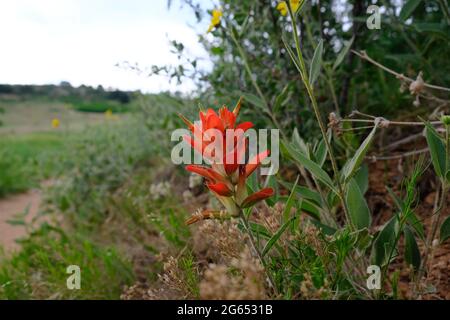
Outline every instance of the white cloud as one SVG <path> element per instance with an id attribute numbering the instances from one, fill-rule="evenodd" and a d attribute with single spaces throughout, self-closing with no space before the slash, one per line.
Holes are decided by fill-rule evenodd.
<path id="1" fill-rule="evenodd" d="M 0 3 L 0 39 L 2 46 L 0 52 L 0 83 L 34 83 L 38 84 L 51 83 L 58 83 L 63 80 L 69 81 L 74 85 L 86 84 L 125 89 L 139 89 L 152 92 L 170 89 L 188 91 L 194 86 L 188 81 L 179 86 L 168 83 L 168 79 L 163 77 L 143 77 L 131 71 L 117 68 L 115 63 L 125 61 L 136 62 L 143 66 L 170 64 L 178 62 L 170 52 L 168 39 L 182 41 L 193 55 L 205 57 L 205 53 L 198 42 L 196 31 L 187 26 L 187 20 L 192 21 L 192 12 L 187 9 L 180 11 L 175 8 L 168 12 L 166 8 L 166 0 L 151 1 L 85 0 L 19 0 Z"/>

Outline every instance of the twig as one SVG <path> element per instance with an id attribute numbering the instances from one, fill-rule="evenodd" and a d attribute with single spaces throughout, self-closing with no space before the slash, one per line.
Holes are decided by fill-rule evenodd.
<path id="1" fill-rule="evenodd" d="M 404 158 L 415 155 L 427 152 L 430 150 L 427 148 L 423 148 L 425 149 L 422 149 L 411 151 L 396 155 L 388 156 L 368 156 L 364 158 L 374 161 L 383 160 L 399 159 Z"/>
<path id="2" fill-rule="evenodd" d="M 406 122 L 398 121 L 393 121 L 380 117 L 378 118 L 381 119 L 380 124 L 380 128 L 386 127 L 390 125 L 409 126 L 424 126 L 427 125 L 423 122 L 416 122 L 404 121 Z M 350 122 L 371 123 L 375 123 L 376 119 L 373 120 L 369 119 L 350 119 L 346 118 L 348 119 L 341 119 L 340 121 L 346 122 Z M 440 121 L 433 121 L 429 123 L 432 125 L 438 125 L 443 123 Z"/>
<path id="3" fill-rule="evenodd" d="M 413 141 L 419 138 L 424 136 L 423 133 L 423 132 L 415 134 L 414 134 L 407 137 L 399 140 L 386 146 L 381 148 L 382 151 L 386 151 L 394 149 L 399 146 Z"/>
<path id="4" fill-rule="evenodd" d="M 360 51 L 360 52 L 353 50 L 351 50 L 351 52 L 363 59 L 369 62 L 387 72 L 395 76 L 399 79 L 410 83 L 415 81 L 415 80 L 397 72 L 383 65 L 369 57 L 367 53 L 364 51 Z M 424 83 L 424 86 L 431 89 L 439 90 L 443 91 L 450 92 L 450 88 Z"/>

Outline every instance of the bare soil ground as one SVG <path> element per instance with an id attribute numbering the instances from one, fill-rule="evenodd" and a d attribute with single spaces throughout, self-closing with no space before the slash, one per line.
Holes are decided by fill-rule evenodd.
<path id="1" fill-rule="evenodd" d="M 29 222 L 37 215 L 42 196 L 40 189 L 34 189 L 22 194 L 14 195 L 0 200 L 0 245 L 8 252 L 18 250 L 19 246 L 16 242 L 16 240 L 26 235 L 26 230 L 24 225 L 13 225 L 7 222 L 14 219 L 19 214 L 24 213 L 28 208 L 28 213 L 26 216 L 25 221 Z"/>

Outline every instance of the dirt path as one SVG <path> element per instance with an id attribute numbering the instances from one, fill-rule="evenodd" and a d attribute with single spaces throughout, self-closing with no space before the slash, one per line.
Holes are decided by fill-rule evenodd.
<path id="1" fill-rule="evenodd" d="M 8 252 L 16 250 L 20 247 L 15 241 L 16 239 L 20 238 L 26 234 L 25 226 L 19 225 L 12 225 L 8 223 L 8 221 L 15 218 L 17 214 L 24 213 L 28 206 L 30 208 L 26 217 L 27 222 L 32 220 L 37 215 L 42 196 L 41 190 L 35 189 L 21 194 L 10 196 L 0 200 L 0 245 Z"/>

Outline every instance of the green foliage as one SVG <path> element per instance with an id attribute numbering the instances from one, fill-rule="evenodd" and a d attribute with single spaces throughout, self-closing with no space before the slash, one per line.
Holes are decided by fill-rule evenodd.
<path id="1" fill-rule="evenodd" d="M 39 182 L 52 176 L 57 172 L 58 164 L 63 158 L 67 150 L 64 144 L 64 138 L 59 133 L 32 133 L 18 136 L 2 137 L 0 144 L 0 197 L 10 193 L 17 193 L 39 185 Z"/>
<path id="2" fill-rule="evenodd" d="M 364 198 L 363 194 L 355 179 L 351 179 L 349 183 L 346 195 L 346 199 L 348 206 L 348 210 L 351 222 L 354 227 L 358 230 L 370 227 L 371 221 L 371 214 L 366 201 Z"/>
<path id="3" fill-rule="evenodd" d="M 130 262 L 118 253 L 116 249 L 97 245 L 90 240 L 75 234 L 68 234 L 61 229 L 45 224 L 21 242 L 22 250 L 5 260 L 4 256 L 0 267 L 0 298 L 5 299 L 116 299 L 120 296 L 123 286 L 132 284 L 134 278 Z M 66 283 L 68 276 L 66 270 L 69 265 L 79 265 L 81 272 L 81 290 L 69 290 Z"/>
<path id="4" fill-rule="evenodd" d="M 70 215 L 74 221 L 88 225 L 94 222 L 103 221 L 105 212 L 105 205 L 109 201 L 108 194 L 117 189 L 128 178 L 136 164 L 143 161 L 151 155 L 150 142 L 147 129 L 142 125 L 138 125 L 139 119 L 130 119 L 119 122 L 113 122 L 103 126 L 93 127 L 79 135 L 74 136 L 66 142 L 68 151 L 64 161 L 60 165 L 60 178 L 57 185 L 52 188 L 53 192 L 52 203 L 62 211 Z"/>
<path id="5" fill-rule="evenodd" d="M 425 131 L 426 135 L 427 142 L 429 147 L 432 161 L 436 175 L 445 180 L 445 173 L 447 172 L 446 165 L 446 150 L 445 145 L 440 136 L 436 131 L 431 125 L 427 124 Z"/>

